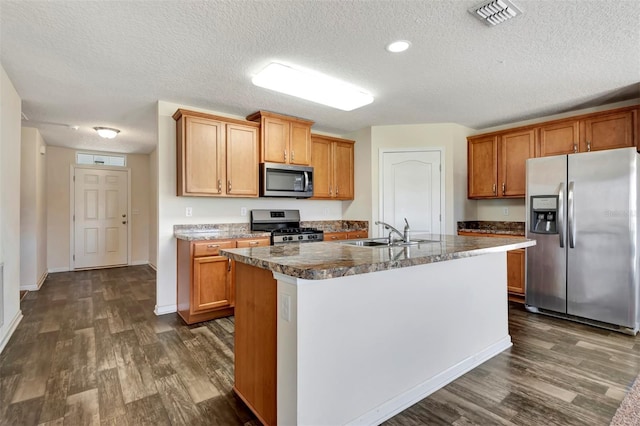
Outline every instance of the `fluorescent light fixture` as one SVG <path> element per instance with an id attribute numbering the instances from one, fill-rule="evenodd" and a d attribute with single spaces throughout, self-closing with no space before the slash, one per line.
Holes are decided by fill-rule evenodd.
<path id="1" fill-rule="evenodd" d="M 103 137 L 101 138 L 111 139 L 115 138 L 120 131 L 120 130 L 112 128 L 104 127 L 94 127 L 99 136 Z"/>
<path id="2" fill-rule="evenodd" d="M 509 0 L 493 0 L 491 1 L 482 3 L 471 8 L 468 11 L 489 26 L 494 26 L 521 14 L 524 12 Z"/>
<path id="3" fill-rule="evenodd" d="M 392 53 L 398 53 L 402 52 L 406 50 L 410 47 L 410 42 L 405 40 L 399 40 L 401 41 L 396 41 L 391 43 L 387 45 L 386 50 Z"/>
<path id="4" fill-rule="evenodd" d="M 346 111 L 350 111 L 368 104 L 372 103 L 374 99 L 372 95 L 344 82 L 320 73 L 278 63 L 272 62 L 251 79 L 254 85 L 283 93 Z"/>

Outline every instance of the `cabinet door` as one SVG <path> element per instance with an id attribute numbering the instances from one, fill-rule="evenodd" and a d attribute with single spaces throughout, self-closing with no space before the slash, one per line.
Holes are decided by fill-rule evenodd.
<path id="1" fill-rule="evenodd" d="M 581 142 L 580 150 L 584 152 L 628 147 L 632 147 L 636 145 L 633 136 L 633 131 L 634 111 L 626 111 L 622 112 L 598 116 L 583 120 L 584 126 L 584 137 Z"/>
<path id="2" fill-rule="evenodd" d="M 499 176 L 498 183 L 500 186 L 498 189 L 500 197 L 524 197 L 526 189 L 526 178 L 525 174 L 526 160 L 535 156 L 535 130 L 529 130 L 526 131 L 503 134 L 500 139 L 499 163 Z"/>
<path id="3" fill-rule="evenodd" d="M 525 295 L 525 249 L 515 249 L 507 252 L 507 288 L 509 292 L 521 295 Z"/>
<path id="4" fill-rule="evenodd" d="M 332 169 L 331 154 L 331 142 L 327 140 L 319 138 L 312 138 L 312 146 L 311 165 L 313 168 L 313 183 L 314 193 L 313 198 L 331 198 L 332 193 L 331 190 Z"/>
<path id="5" fill-rule="evenodd" d="M 281 119 L 270 117 L 263 117 L 262 122 L 262 146 L 261 150 L 262 154 L 261 162 L 267 162 L 286 163 L 288 160 L 288 155 L 290 132 L 290 122 Z"/>
<path id="6" fill-rule="evenodd" d="M 289 164 L 308 165 L 310 164 L 312 154 L 311 147 L 311 140 L 310 125 L 294 122 L 290 122 L 290 149 Z"/>
<path id="7" fill-rule="evenodd" d="M 334 198 L 337 199 L 347 200 L 354 199 L 354 147 L 352 143 L 342 142 L 333 142 L 333 150 L 334 184 L 333 182 L 334 192 Z"/>
<path id="8" fill-rule="evenodd" d="M 258 196 L 258 139 L 257 128 L 235 124 L 227 124 L 226 129 L 226 164 L 227 178 L 225 189 L 227 195 L 248 196 Z"/>
<path id="9" fill-rule="evenodd" d="M 191 310 L 192 313 L 198 313 L 233 306 L 234 302 L 234 296 L 232 284 L 231 260 L 224 256 L 209 256 L 207 257 L 194 258 L 193 288 Z"/>
<path id="10" fill-rule="evenodd" d="M 179 195 L 218 195 L 222 195 L 222 181 L 225 175 L 224 166 L 225 151 L 224 140 L 224 122 L 186 116 L 185 121 L 185 129 L 183 145 L 184 165 L 182 172 L 183 176 L 177 177 L 183 179 L 183 185 L 179 184 Z M 181 194 L 180 187 L 184 188 Z"/>
<path id="11" fill-rule="evenodd" d="M 539 156 L 549 156 L 565 154 L 570 154 L 576 152 L 578 148 L 579 139 L 579 123 L 576 119 L 564 122 L 547 125 L 540 126 L 540 151 Z"/>
<path id="12" fill-rule="evenodd" d="M 347 240 L 349 236 L 349 232 L 325 232 L 323 238 L 324 236 L 324 241 L 334 241 Z"/>
<path id="13" fill-rule="evenodd" d="M 470 138 L 468 141 L 468 198 L 485 198 L 497 196 L 497 136 L 488 137 Z"/>

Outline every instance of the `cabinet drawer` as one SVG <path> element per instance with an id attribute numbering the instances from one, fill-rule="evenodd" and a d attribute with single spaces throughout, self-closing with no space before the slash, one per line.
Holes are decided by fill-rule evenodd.
<path id="1" fill-rule="evenodd" d="M 257 238 L 259 239 L 243 240 L 238 240 L 237 243 L 237 248 L 248 248 L 252 247 L 269 246 L 270 244 L 270 239 L 268 238 Z"/>
<path id="2" fill-rule="evenodd" d="M 347 240 L 348 238 L 348 232 L 325 232 L 323 237 L 325 242 L 326 241 L 330 241 Z"/>
<path id="3" fill-rule="evenodd" d="M 348 239 L 355 239 L 368 238 L 368 231 L 349 231 L 348 234 Z"/>
<path id="4" fill-rule="evenodd" d="M 194 257 L 206 256 L 219 255 L 219 249 L 230 248 L 235 248 L 236 246 L 235 241 L 221 240 L 223 241 L 207 241 L 203 242 L 193 243 L 194 248 L 193 253 Z"/>

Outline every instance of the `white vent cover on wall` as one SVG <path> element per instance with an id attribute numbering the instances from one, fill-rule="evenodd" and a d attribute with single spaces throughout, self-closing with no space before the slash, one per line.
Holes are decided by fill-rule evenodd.
<path id="1" fill-rule="evenodd" d="M 523 13 L 523 11 L 508 0 L 495 0 L 493 1 L 485 2 L 468 9 L 468 11 L 489 26 L 494 26 L 510 19 Z"/>

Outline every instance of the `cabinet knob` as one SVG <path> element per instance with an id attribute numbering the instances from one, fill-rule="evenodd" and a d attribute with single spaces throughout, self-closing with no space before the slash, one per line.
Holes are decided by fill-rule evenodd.
<path id="1" fill-rule="evenodd" d="M 492 187 L 492 191 L 495 195 L 496 193 L 496 184 L 494 183 Z"/>
<path id="2" fill-rule="evenodd" d="M 339 194 L 339 189 L 338 185 L 336 185 L 335 194 L 337 197 Z"/>
<path id="3" fill-rule="evenodd" d="M 284 159 L 286 162 L 287 158 L 287 152 L 285 148 L 284 153 Z"/>
<path id="4" fill-rule="evenodd" d="M 228 180 L 228 190 L 226 191 L 231 192 L 231 188 L 232 188 L 231 184 L 231 180 Z"/>
<path id="5" fill-rule="evenodd" d="M 574 143 L 573 148 L 574 149 L 574 153 L 577 153 L 578 151 L 578 147 L 577 143 Z"/>
<path id="6" fill-rule="evenodd" d="M 218 179 L 218 192 L 221 193 L 222 189 L 222 184 L 221 179 Z"/>
<path id="7" fill-rule="evenodd" d="M 336 236 L 331 236 L 331 239 L 334 240 L 338 239 L 338 237 Z"/>
<path id="8" fill-rule="evenodd" d="M 216 244 L 209 244 L 208 243 L 207 248 L 217 248 L 220 246 Z"/>
<path id="9" fill-rule="evenodd" d="M 249 245 L 258 245 L 258 241 L 251 241 L 250 240 Z"/>
<path id="10" fill-rule="evenodd" d="M 590 152 L 591 150 L 591 143 L 588 139 L 587 141 L 587 152 Z"/>
<path id="11" fill-rule="evenodd" d="M 228 271 L 230 272 L 232 268 L 232 262 L 231 258 L 228 258 Z"/>
<path id="12" fill-rule="evenodd" d="M 294 161 L 294 157 L 295 153 L 292 149 L 291 154 L 291 160 L 292 162 Z"/>
<path id="13" fill-rule="evenodd" d="M 506 186 L 504 181 L 502 184 L 502 195 L 505 195 L 505 192 Z"/>

